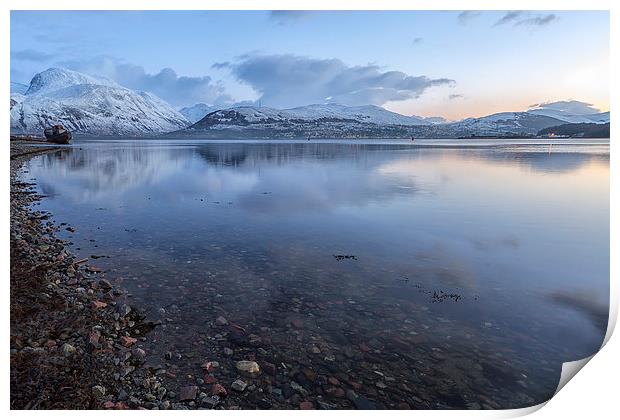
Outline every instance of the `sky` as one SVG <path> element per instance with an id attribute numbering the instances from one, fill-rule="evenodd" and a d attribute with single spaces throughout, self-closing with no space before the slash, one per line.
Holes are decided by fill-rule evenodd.
<path id="1" fill-rule="evenodd" d="M 109 78 L 128 88 L 153 92 L 177 108 L 201 102 L 221 107 L 237 104 L 257 104 L 278 108 L 287 108 L 315 103 L 335 102 L 350 105 L 377 105 L 405 115 L 440 116 L 453 120 L 507 111 L 523 111 L 534 105 L 564 101 L 580 101 L 588 109 L 609 110 L 609 12 L 603 11 L 205 11 L 11 11 L 11 81 L 26 84 L 37 73 L 51 67 L 62 67 Z"/>

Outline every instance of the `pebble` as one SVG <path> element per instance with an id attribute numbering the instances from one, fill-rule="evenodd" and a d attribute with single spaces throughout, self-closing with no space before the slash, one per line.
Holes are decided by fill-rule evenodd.
<path id="1" fill-rule="evenodd" d="M 209 396 L 201 400 L 201 404 L 205 407 L 210 408 L 215 408 L 219 403 L 220 402 L 219 397 L 215 396 Z"/>
<path id="2" fill-rule="evenodd" d="M 67 358 L 71 356 L 76 352 L 76 348 L 70 344 L 66 343 L 61 347 L 61 350 L 65 358 L 66 357 Z"/>
<path id="3" fill-rule="evenodd" d="M 268 362 L 264 362 L 263 364 L 263 368 L 266 373 L 272 376 L 275 376 L 276 374 L 276 366 L 273 364 Z"/>
<path id="4" fill-rule="evenodd" d="M 228 324 L 228 320 L 222 316 L 218 316 L 215 321 L 216 325 L 221 326 L 229 325 Z"/>
<path id="5" fill-rule="evenodd" d="M 132 337 L 127 336 L 123 336 L 122 338 L 121 336 L 121 344 L 126 347 L 130 347 L 134 345 L 137 341 L 137 339 Z"/>
<path id="6" fill-rule="evenodd" d="M 94 310 L 102 309 L 106 307 L 107 307 L 107 303 L 96 300 L 94 301 L 93 301 L 91 305 Z"/>
<path id="7" fill-rule="evenodd" d="M 241 360 L 243 361 L 238 361 L 236 364 L 236 369 L 241 372 L 248 375 L 253 376 L 260 374 L 260 367 L 257 362 L 253 361 Z"/>
<path id="8" fill-rule="evenodd" d="M 336 398 L 341 398 L 345 396 L 345 392 L 342 388 L 336 387 L 331 387 L 326 390 L 326 394 L 331 397 Z"/>
<path id="9" fill-rule="evenodd" d="M 180 389 L 179 394 L 179 401 L 191 401 L 195 400 L 198 389 L 198 387 L 196 386 L 185 386 Z"/>
<path id="10" fill-rule="evenodd" d="M 108 281 L 104 279 L 101 279 L 98 284 L 99 284 L 99 287 L 105 290 L 109 290 L 112 289 L 112 284 Z"/>
<path id="11" fill-rule="evenodd" d="M 129 305 L 125 304 L 122 304 L 119 310 L 120 317 L 126 317 L 132 310 L 132 309 Z"/>
<path id="12" fill-rule="evenodd" d="M 140 361 L 144 361 L 146 357 L 146 352 L 141 348 L 134 348 L 131 352 L 132 356 L 136 358 L 136 359 Z"/>
<path id="13" fill-rule="evenodd" d="M 103 398 L 106 394 L 106 388 L 102 386 L 98 385 L 96 385 L 91 388 L 91 392 L 94 398 L 99 399 Z"/>
<path id="14" fill-rule="evenodd" d="M 213 385 L 211 390 L 212 394 L 216 395 L 221 398 L 225 398 L 227 396 L 227 392 L 225 388 L 225 387 L 218 383 L 217 383 Z"/>
<path id="15" fill-rule="evenodd" d="M 312 402 L 308 401 L 303 401 L 299 404 L 299 408 L 302 410 L 312 410 L 314 409 L 314 405 Z"/>
<path id="16" fill-rule="evenodd" d="M 382 389 L 386 389 L 387 387 L 388 386 L 384 383 L 380 381 L 377 381 L 379 382 L 375 382 L 377 383 L 375 384 L 377 388 Z"/>
<path id="17" fill-rule="evenodd" d="M 238 392 L 242 392 L 246 389 L 247 385 L 247 383 L 243 381 L 238 379 L 233 382 L 231 386 L 231 389 Z"/>

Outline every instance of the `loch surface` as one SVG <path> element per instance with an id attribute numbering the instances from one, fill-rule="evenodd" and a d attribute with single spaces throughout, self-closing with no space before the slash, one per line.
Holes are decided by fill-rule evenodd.
<path id="1" fill-rule="evenodd" d="M 554 395 L 563 362 L 590 356 L 599 349 L 606 331 L 609 294 L 609 141 L 579 140 L 549 143 L 542 141 L 398 141 L 246 142 L 82 140 L 59 151 L 31 159 L 23 174 L 45 197 L 36 209 L 50 211 L 56 224 L 64 223 L 58 235 L 71 241 L 70 250 L 106 271 L 106 278 L 129 293 L 128 303 L 145 311 L 149 319 L 162 321 L 143 342 L 150 363 L 171 371 L 169 389 L 190 384 L 203 375 L 201 365 L 208 360 L 219 361 L 218 379 L 227 386 L 236 379 L 235 360 L 252 360 L 277 366 L 277 374 L 253 379 L 256 393 L 265 393 L 286 405 L 299 400 L 324 401 L 327 407 L 350 407 L 364 403 L 393 409 L 404 403 L 413 408 L 515 408 L 539 403 Z M 342 396 L 333 389 L 352 390 L 361 400 Z M 229 325 L 215 323 L 221 315 Z"/>

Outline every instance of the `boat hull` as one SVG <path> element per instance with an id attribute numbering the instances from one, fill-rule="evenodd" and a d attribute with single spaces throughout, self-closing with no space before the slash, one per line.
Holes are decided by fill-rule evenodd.
<path id="1" fill-rule="evenodd" d="M 56 134 L 47 132 L 47 130 L 46 129 L 45 136 L 47 141 L 52 143 L 59 144 L 69 144 L 72 138 L 72 134 L 68 131 L 61 132 Z"/>

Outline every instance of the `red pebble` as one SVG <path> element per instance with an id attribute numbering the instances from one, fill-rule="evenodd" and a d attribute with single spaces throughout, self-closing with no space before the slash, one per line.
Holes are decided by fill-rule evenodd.
<path id="1" fill-rule="evenodd" d="M 212 394 L 216 395 L 222 398 L 226 397 L 227 396 L 227 392 L 226 390 L 221 384 L 217 383 L 212 386 Z"/>
<path id="2" fill-rule="evenodd" d="M 308 401 L 304 401 L 300 403 L 299 408 L 302 410 L 313 410 L 314 408 L 314 406 L 312 402 Z"/>
<path id="3" fill-rule="evenodd" d="M 332 385 L 336 386 L 340 385 L 340 381 L 334 377 L 329 377 L 328 380 L 328 382 Z"/>

